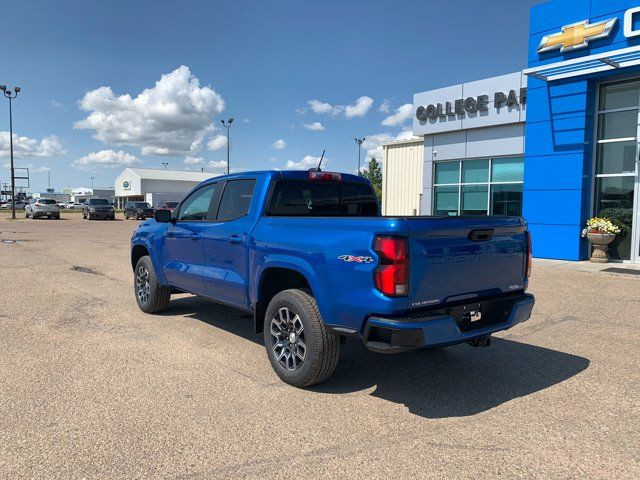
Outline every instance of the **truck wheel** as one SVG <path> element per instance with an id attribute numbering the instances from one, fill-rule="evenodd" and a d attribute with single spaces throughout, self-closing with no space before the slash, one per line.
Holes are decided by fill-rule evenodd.
<path id="1" fill-rule="evenodd" d="M 146 313 L 156 313 L 166 309 L 169 303 L 171 294 L 170 288 L 159 284 L 149 255 L 140 258 L 136 265 L 134 276 L 134 287 L 136 300 L 140 309 Z"/>
<path id="2" fill-rule="evenodd" d="M 335 371 L 339 357 L 339 337 L 327 330 L 319 312 L 316 301 L 307 290 L 289 289 L 276 294 L 268 305 L 264 323 L 264 337 L 268 358 L 277 375 L 285 382 L 296 387 L 307 387 L 324 381 Z"/>
<path id="3" fill-rule="evenodd" d="M 25 211 L 25 218 L 29 218 L 29 213 Z"/>

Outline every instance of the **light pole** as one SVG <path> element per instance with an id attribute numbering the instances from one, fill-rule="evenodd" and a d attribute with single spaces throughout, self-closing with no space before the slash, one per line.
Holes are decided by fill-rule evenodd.
<path id="1" fill-rule="evenodd" d="M 14 166 L 13 143 L 12 116 L 12 100 L 16 98 L 18 94 L 21 90 L 20 87 L 15 86 L 13 92 L 7 89 L 6 85 L 0 85 L 0 89 L 3 93 L 5 97 L 9 99 L 10 132 L 10 163 L 11 179 L 12 213 L 12 219 L 16 219 L 15 210 L 15 181 Z"/>
<path id="2" fill-rule="evenodd" d="M 227 130 L 227 172 L 225 173 L 229 174 L 230 172 L 230 131 L 231 123 L 232 125 L 234 119 L 233 118 L 229 118 L 225 123 L 225 120 L 220 120 L 223 125 Z"/>
<path id="3" fill-rule="evenodd" d="M 360 175 L 361 154 L 361 147 L 362 143 L 367 139 L 364 137 L 360 139 L 358 138 L 354 138 L 355 141 L 358 145 L 358 167 L 357 174 Z"/>
<path id="4" fill-rule="evenodd" d="M 95 177 L 94 176 L 90 176 L 91 181 L 92 195 L 93 193 L 94 185 L 94 181 Z"/>
<path id="5" fill-rule="evenodd" d="M 169 162 L 162 162 L 163 165 L 165 170 L 167 169 L 168 163 Z"/>

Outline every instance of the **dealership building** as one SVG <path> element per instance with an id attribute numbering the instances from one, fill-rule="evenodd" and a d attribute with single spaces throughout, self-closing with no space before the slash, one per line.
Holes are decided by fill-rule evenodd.
<path id="1" fill-rule="evenodd" d="M 528 55 L 524 71 L 414 94 L 413 133 L 418 139 L 384 145 L 383 209 L 385 214 L 422 215 L 496 214 L 523 215 L 528 222 L 534 244 L 534 256 L 543 258 L 581 260 L 589 257 L 589 243 L 580 234 L 588 218 L 598 215 L 614 218 L 625 227 L 610 249 L 611 258 L 640 264 L 640 194 L 638 136 L 640 105 L 640 0 L 553 0 L 531 8 Z"/>
<path id="2" fill-rule="evenodd" d="M 199 183 L 217 175 L 213 173 L 178 170 L 173 170 L 142 168 L 126 168 L 115 178 L 115 199 L 118 208 L 122 208 L 127 201 L 146 201 L 155 208 L 167 201 L 179 201 Z"/>

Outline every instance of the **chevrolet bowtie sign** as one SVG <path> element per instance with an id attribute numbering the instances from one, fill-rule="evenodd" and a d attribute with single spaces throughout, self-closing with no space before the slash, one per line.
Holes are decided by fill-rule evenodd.
<path id="1" fill-rule="evenodd" d="M 540 54 L 557 50 L 563 53 L 572 51 L 588 47 L 590 43 L 596 40 L 605 39 L 610 37 L 618 21 L 618 17 L 592 23 L 587 20 L 568 25 L 563 26 L 560 32 L 544 35 L 536 51 Z M 637 21 L 640 14 L 640 7 L 634 7 L 624 12 L 623 23 L 623 34 L 628 39 L 640 37 L 640 29 L 637 29 Z"/>
<path id="2" fill-rule="evenodd" d="M 544 36 L 538 48 L 538 53 L 543 53 L 559 49 L 562 53 L 587 47 L 590 41 L 606 38 L 610 35 L 618 19 L 614 18 L 600 22 L 591 24 L 587 21 L 584 21 L 562 27 L 562 31 L 557 33 Z"/>

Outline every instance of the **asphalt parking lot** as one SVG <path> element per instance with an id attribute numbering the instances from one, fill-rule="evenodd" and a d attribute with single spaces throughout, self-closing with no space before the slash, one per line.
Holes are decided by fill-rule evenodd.
<path id="1" fill-rule="evenodd" d="M 63 220 L 7 220 L 7 213 L 0 213 L 0 478 L 391 478 L 640 478 L 640 346 L 638 331 L 640 312 L 640 276 L 616 275 L 535 264 L 530 290 L 538 297 L 532 320 L 497 336 L 491 349 L 458 346 L 440 351 L 419 351 L 393 357 L 370 353 L 355 341 L 343 346 L 339 367 L 330 381 L 305 391 L 281 383 L 268 363 L 260 336 L 254 336 L 248 316 L 185 294 L 175 297 L 167 313 L 153 317 L 140 312 L 134 300 L 128 243 L 136 221 L 83 221 L 78 214 L 63 214 Z"/>

